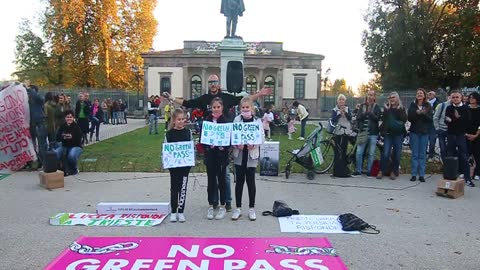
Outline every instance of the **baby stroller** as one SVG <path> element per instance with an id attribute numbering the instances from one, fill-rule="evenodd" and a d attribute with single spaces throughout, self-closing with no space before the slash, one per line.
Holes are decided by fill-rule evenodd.
<path id="1" fill-rule="evenodd" d="M 322 141 L 322 133 L 323 127 L 320 122 L 318 127 L 307 137 L 304 145 L 299 149 L 287 151 L 289 153 L 293 155 L 287 163 L 285 170 L 285 177 L 288 179 L 291 172 L 291 168 L 294 162 L 299 164 L 307 170 L 307 177 L 309 180 L 313 180 L 316 173 L 325 173 L 331 166 L 330 162 L 325 162 L 324 155 L 325 147 L 330 147 L 329 141 Z M 323 168 L 325 163 L 329 163 L 327 169 Z"/>

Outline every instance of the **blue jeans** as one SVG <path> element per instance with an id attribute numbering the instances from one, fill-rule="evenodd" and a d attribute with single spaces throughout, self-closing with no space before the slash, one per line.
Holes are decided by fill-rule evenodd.
<path id="1" fill-rule="evenodd" d="M 66 161 L 63 159 L 64 157 L 64 153 L 66 153 L 66 160 L 68 166 L 71 171 L 75 173 L 78 167 L 77 166 L 79 158 L 83 151 L 84 150 L 80 147 L 65 147 L 61 146 L 54 150 L 56 153 L 58 161 L 59 160 L 61 160 Z"/>
<path id="2" fill-rule="evenodd" d="M 226 178 L 225 176 L 226 184 L 226 188 L 225 192 L 226 200 L 227 203 L 231 203 L 232 199 L 231 190 L 231 179 L 230 174 L 229 165 L 227 165 L 226 170 Z M 214 193 L 214 201 L 218 201 L 219 196 L 217 192 L 215 195 Z"/>
<path id="3" fill-rule="evenodd" d="M 404 136 L 400 135 L 394 136 L 386 135 L 384 139 L 384 146 L 381 159 L 381 172 L 385 175 L 387 174 L 387 170 L 389 169 L 396 174 L 400 173 L 399 172 L 400 159 L 401 157 L 402 144 Z M 390 155 L 392 160 L 390 168 L 389 167 Z M 393 152 L 391 151 L 393 147 Z"/>
<path id="4" fill-rule="evenodd" d="M 437 134 L 434 127 L 432 126 L 429 131 L 428 138 L 428 157 L 432 159 L 435 153 L 435 148 L 437 136 Z"/>
<path id="5" fill-rule="evenodd" d="M 155 130 L 155 134 L 158 134 L 158 119 L 157 115 L 153 114 L 150 114 L 149 117 L 149 134 L 151 134 L 153 133 L 153 129 Z"/>
<path id="6" fill-rule="evenodd" d="M 375 156 L 376 144 L 378 136 L 376 135 L 369 135 L 367 140 L 364 144 L 358 145 L 357 144 L 356 159 L 356 171 L 360 173 L 362 173 L 363 162 L 363 158 L 364 152 L 368 144 L 368 157 L 367 170 L 367 174 L 370 175 L 370 172 L 373 165 L 373 163 Z"/>
<path id="7" fill-rule="evenodd" d="M 43 164 L 45 159 L 45 153 L 47 150 L 47 134 L 46 123 L 44 122 L 41 122 L 37 123 L 31 123 L 30 126 L 30 131 L 32 138 L 32 140 L 35 150 L 38 146 L 38 150 L 37 157 L 39 162 Z"/>
<path id="8" fill-rule="evenodd" d="M 445 158 L 447 153 L 447 131 L 441 130 L 437 130 L 437 138 L 438 136 L 440 151 L 440 155 L 443 162 Z"/>
<path id="9" fill-rule="evenodd" d="M 300 137 L 303 137 L 304 139 L 305 135 L 305 129 L 308 118 L 308 116 L 306 117 L 302 120 L 301 121 L 301 133 Z"/>
<path id="10" fill-rule="evenodd" d="M 410 132 L 410 145 L 412 153 L 411 162 L 411 172 L 412 176 L 417 176 L 417 175 L 421 177 L 425 176 L 426 162 L 426 156 L 427 146 L 429 138 L 429 134 L 422 134 L 418 133 Z"/>
<path id="11" fill-rule="evenodd" d="M 465 181 L 471 181 L 470 168 L 468 161 L 467 139 L 466 139 L 465 135 L 461 134 L 462 135 L 457 135 L 447 134 L 448 145 L 447 143 L 448 149 L 448 156 L 459 156 L 459 168 L 462 173 L 463 171 Z"/>

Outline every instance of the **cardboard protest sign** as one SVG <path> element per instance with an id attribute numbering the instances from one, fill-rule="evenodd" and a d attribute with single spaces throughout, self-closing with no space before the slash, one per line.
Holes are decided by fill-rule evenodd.
<path id="1" fill-rule="evenodd" d="M 280 224 L 281 232 L 313 233 L 339 233 L 358 234 L 358 231 L 343 231 L 337 215 L 294 215 L 287 217 L 281 217 L 278 219 Z"/>
<path id="2" fill-rule="evenodd" d="M 195 158 L 194 145 L 193 141 L 183 141 L 185 142 L 164 143 L 162 149 L 162 160 L 163 168 L 165 169 L 183 167 L 189 167 L 195 166 Z"/>
<path id="3" fill-rule="evenodd" d="M 28 96 L 25 88 L 19 84 L 13 84 L 0 92 L 0 173 L 7 173 L 21 169 L 27 162 L 35 159 L 36 155 L 33 146 L 29 129 L 30 118 L 30 114 L 28 102 Z"/>
<path id="4" fill-rule="evenodd" d="M 263 142 L 263 134 L 264 130 L 260 121 L 256 121 L 252 122 L 246 122 L 248 123 L 240 122 L 236 122 L 232 123 L 232 145 L 261 145 Z"/>
<path id="5" fill-rule="evenodd" d="M 46 270 L 61 269 L 182 269 L 309 269 L 334 270 L 346 270 L 347 268 L 327 238 L 203 238 L 181 237 L 89 237 L 81 236 L 45 268 Z"/>
<path id="6" fill-rule="evenodd" d="M 123 226 L 150 227 L 160 225 L 167 215 L 153 214 L 104 214 L 82 213 L 60 213 L 50 218 L 50 225 L 63 226 L 73 226 L 77 225 L 90 226 L 116 226 L 114 227 Z"/>
<path id="7" fill-rule="evenodd" d="M 232 123 L 226 123 L 220 124 L 212 122 L 203 121 L 202 127 L 201 142 L 202 144 L 218 146 L 230 146 L 232 127 Z"/>

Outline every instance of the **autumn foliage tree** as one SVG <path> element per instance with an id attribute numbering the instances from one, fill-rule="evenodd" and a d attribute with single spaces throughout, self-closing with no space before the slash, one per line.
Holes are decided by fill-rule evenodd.
<path id="1" fill-rule="evenodd" d="M 480 81 L 480 19 L 479 0 L 372 0 L 365 18 L 368 24 L 368 28 L 364 33 L 362 44 L 365 50 L 365 59 L 371 70 L 379 74 L 382 87 L 386 90 L 397 90 L 414 89 L 418 87 L 427 87 L 431 88 L 451 86 L 452 87 L 477 85 Z"/>
<path id="2" fill-rule="evenodd" d="M 156 31 L 157 23 L 153 13 L 157 0 L 48 0 L 46 9 L 40 23 L 45 41 L 43 49 L 46 53 L 47 60 L 45 64 L 50 72 L 50 80 L 45 80 L 49 85 L 109 88 L 125 88 L 132 89 L 137 87 L 135 75 L 131 70 L 131 65 L 142 66 L 142 60 L 140 54 L 151 48 Z M 17 49 L 17 69 L 24 56 Z M 16 73 L 21 80 L 31 77 L 29 73 Z M 17 48 L 19 43 L 24 43 L 21 37 L 17 37 Z"/>

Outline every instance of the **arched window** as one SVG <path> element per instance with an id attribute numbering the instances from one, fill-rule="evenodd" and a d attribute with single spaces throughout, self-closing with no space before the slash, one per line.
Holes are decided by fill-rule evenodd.
<path id="1" fill-rule="evenodd" d="M 264 87 L 267 88 L 272 88 L 273 91 L 272 94 L 264 97 L 264 101 L 265 105 L 268 104 L 274 104 L 275 102 L 275 86 L 276 86 L 274 77 L 270 75 L 266 77 L 264 81 Z"/>
<path id="2" fill-rule="evenodd" d="M 255 94 L 258 89 L 257 82 L 257 80 L 255 76 L 251 75 L 249 75 L 246 80 L 246 90 L 248 94 Z"/>
<path id="3" fill-rule="evenodd" d="M 170 76 L 164 76 L 166 77 L 162 77 L 160 81 L 160 93 L 166 92 L 171 93 L 171 85 Z"/>
<path id="4" fill-rule="evenodd" d="M 191 97 L 192 99 L 201 96 L 202 92 L 202 80 L 200 76 L 198 75 L 194 75 L 191 79 Z"/>

